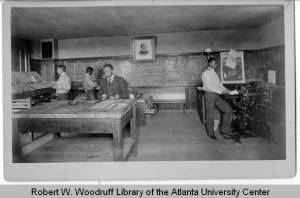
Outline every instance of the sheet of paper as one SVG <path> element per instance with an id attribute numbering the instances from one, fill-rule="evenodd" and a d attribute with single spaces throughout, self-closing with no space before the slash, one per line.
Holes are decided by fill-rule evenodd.
<path id="1" fill-rule="evenodd" d="M 100 102 L 96 104 L 89 108 L 91 109 L 95 109 L 103 111 L 104 111 L 121 110 L 126 108 L 128 104 L 127 103 L 125 100 L 106 100 L 102 102 Z"/>
<path id="2" fill-rule="evenodd" d="M 268 70 L 268 83 L 274 84 L 275 86 L 276 82 L 276 71 L 274 70 Z"/>
<path id="3" fill-rule="evenodd" d="M 228 59 L 227 57 L 226 63 L 225 65 L 233 69 L 235 69 L 236 65 L 237 65 L 236 60 L 236 59 L 238 56 L 238 52 L 232 49 L 228 52 Z"/>

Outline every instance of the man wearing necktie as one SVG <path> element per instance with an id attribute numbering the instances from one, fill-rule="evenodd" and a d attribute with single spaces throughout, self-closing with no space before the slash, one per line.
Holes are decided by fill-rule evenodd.
<path id="1" fill-rule="evenodd" d="M 99 90 L 101 100 L 114 99 L 128 99 L 129 97 L 128 84 L 122 77 L 120 77 L 113 73 L 113 66 L 110 64 L 105 64 L 103 67 L 104 76 L 105 78 L 101 80 L 101 85 L 100 92 Z"/>
<path id="2" fill-rule="evenodd" d="M 208 68 L 204 71 L 202 76 L 203 88 L 205 92 L 206 124 L 207 135 L 211 138 L 215 140 L 217 139 L 214 132 L 213 128 L 214 122 L 214 110 L 216 106 L 223 114 L 223 117 L 221 129 L 221 134 L 226 138 L 230 138 L 235 135 L 232 132 L 231 124 L 232 120 L 232 115 L 233 111 L 230 105 L 225 102 L 219 95 L 225 94 L 234 95 L 238 94 L 237 90 L 231 91 L 224 87 L 220 81 L 219 77 L 215 70 L 216 70 L 217 66 L 216 59 L 211 57 L 208 61 Z"/>

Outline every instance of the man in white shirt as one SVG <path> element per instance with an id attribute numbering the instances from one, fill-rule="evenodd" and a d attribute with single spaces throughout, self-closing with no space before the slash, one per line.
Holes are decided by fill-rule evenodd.
<path id="1" fill-rule="evenodd" d="M 58 100 L 68 100 L 68 94 L 71 88 L 71 80 L 69 76 L 65 73 L 66 69 L 66 66 L 64 65 L 58 65 L 57 68 L 57 72 L 59 75 L 59 76 L 58 80 L 54 82 L 52 88 L 55 89 L 56 89 L 56 93 Z"/>
<path id="2" fill-rule="evenodd" d="M 216 106 L 223 114 L 223 120 L 221 128 L 221 134 L 226 138 L 230 138 L 233 136 L 231 127 L 232 115 L 233 111 L 230 105 L 225 102 L 219 95 L 226 94 L 234 95 L 238 92 L 235 90 L 231 91 L 224 87 L 220 81 L 219 77 L 215 70 L 216 70 L 217 66 L 216 59 L 211 57 L 208 61 L 209 66 L 203 73 L 202 78 L 203 86 L 203 90 L 205 91 L 206 125 L 207 135 L 211 138 L 215 140 L 217 139 L 214 133 L 213 127 L 214 125 L 214 110 Z"/>
<path id="3" fill-rule="evenodd" d="M 87 67 L 86 69 L 86 73 L 84 74 L 83 85 L 84 89 L 86 90 L 87 96 L 89 100 L 95 100 L 95 88 L 98 87 L 98 84 L 92 80 L 92 78 L 93 68 L 91 67 Z"/>

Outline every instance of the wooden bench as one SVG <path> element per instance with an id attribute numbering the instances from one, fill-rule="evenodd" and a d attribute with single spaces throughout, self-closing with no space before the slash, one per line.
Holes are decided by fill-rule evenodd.
<path id="1" fill-rule="evenodd" d="M 185 115 L 186 103 L 186 99 L 185 92 L 178 92 L 176 93 L 162 93 L 152 94 L 153 98 L 153 104 L 155 104 L 158 112 L 159 110 L 159 105 L 162 104 L 181 104 L 182 106 L 183 112 Z"/>
<path id="2" fill-rule="evenodd" d="M 22 110 L 25 109 L 31 108 L 32 104 L 31 98 L 29 97 L 21 99 L 12 99 L 12 108 L 13 112 L 17 112 Z"/>

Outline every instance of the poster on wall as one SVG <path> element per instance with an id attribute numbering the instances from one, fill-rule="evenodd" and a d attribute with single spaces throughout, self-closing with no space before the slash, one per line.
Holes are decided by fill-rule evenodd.
<path id="1" fill-rule="evenodd" d="M 244 55 L 243 51 L 236 51 L 231 49 L 230 51 L 226 52 L 222 52 L 220 53 L 221 65 L 221 82 L 226 84 L 227 83 L 244 83 L 245 81 L 244 59 Z"/>

